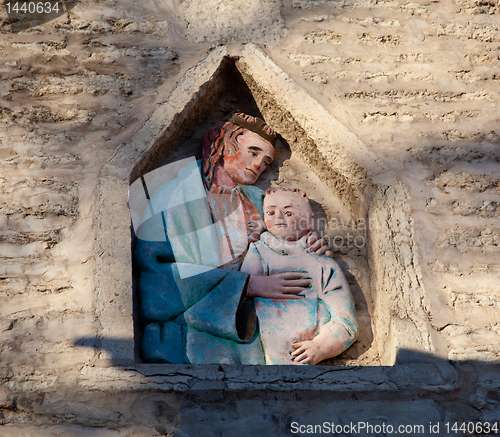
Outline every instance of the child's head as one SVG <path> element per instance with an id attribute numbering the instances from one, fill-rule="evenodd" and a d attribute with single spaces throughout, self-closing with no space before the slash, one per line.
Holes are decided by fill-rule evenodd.
<path id="1" fill-rule="evenodd" d="M 264 201 L 264 220 L 268 231 L 277 237 L 290 241 L 296 241 L 311 231 L 313 226 L 313 214 L 312 209 L 306 194 L 298 189 L 272 188 L 266 191 Z"/>

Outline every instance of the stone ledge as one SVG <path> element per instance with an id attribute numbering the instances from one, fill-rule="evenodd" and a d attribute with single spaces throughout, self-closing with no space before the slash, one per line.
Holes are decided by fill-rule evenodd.
<path id="1" fill-rule="evenodd" d="M 320 392 L 361 394 L 368 393 L 394 393 L 414 394 L 426 392 L 441 393 L 454 391 L 459 374 L 448 362 L 438 360 L 434 362 L 400 364 L 390 367 L 277 366 L 194 365 L 152 364 L 139 364 L 130 366 L 103 368 L 84 368 L 80 373 L 80 384 L 83 389 L 90 382 L 92 387 L 105 390 L 112 387 L 123 389 L 158 389 L 163 391 L 184 392 L 192 393 L 208 391 L 240 392 L 257 391 L 286 392 L 305 391 L 309 393 Z"/>

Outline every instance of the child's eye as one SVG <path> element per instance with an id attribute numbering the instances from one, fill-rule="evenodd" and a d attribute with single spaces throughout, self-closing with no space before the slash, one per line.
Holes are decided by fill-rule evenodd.
<path id="1" fill-rule="evenodd" d="M 265 214 L 270 216 L 274 215 L 274 211 L 266 211 L 266 213 Z"/>
<path id="2" fill-rule="evenodd" d="M 289 211 L 285 212 L 285 215 L 289 217 L 294 215 L 293 214 L 293 213 Z"/>

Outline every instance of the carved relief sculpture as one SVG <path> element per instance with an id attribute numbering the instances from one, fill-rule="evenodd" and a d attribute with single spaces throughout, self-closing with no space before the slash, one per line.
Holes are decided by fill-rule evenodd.
<path id="1" fill-rule="evenodd" d="M 253 306 L 255 300 L 259 320 L 264 318 L 271 302 L 289 303 L 301 300 L 293 312 L 302 313 L 303 326 L 286 343 L 295 342 L 294 363 L 315 364 L 328 356 L 337 355 L 356 339 L 357 328 L 352 301 L 347 283 L 338 265 L 326 256 L 333 254 L 310 226 L 283 239 L 284 226 L 280 225 L 263 234 L 269 218 L 263 219 L 263 191 L 253 185 L 265 169 L 272 163 L 277 135 L 262 119 L 236 113 L 227 121 L 218 123 L 202 139 L 202 160 L 188 162 L 177 170 L 175 177 L 160 185 L 148 201 L 148 207 L 136 231 L 137 243 L 134 252 L 134 262 L 139 273 L 138 286 L 141 320 L 143 324 L 142 351 L 144 359 L 149 362 L 192 363 L 261 364 L 292 363 L 292 355 L 280 361 L 271 350 L 266 335 L 261 338 Z M 270 239 L 297 246 L 288 257 L 277 254 L 259 267 L 252 259 Z M 261 322 L 268 333 L 285 320 L 274 317 Z M 297 198 L 297 193 L 276 191 L 267 197 L 280 204 L 282 196 Z M 308 215 L 310 206 L 303 197 L 301 214 Z M 324 338 L 322 351 L 313 349 Z M 318 309 L 317 317 L 312 317 L 313 307 Z M 240 269 L 245 258 L 246 269 Z"/>
<path id="2" fill-rule="evenodd" d="M 255 297 L 254 303 L 259 323 L 259 329 L 265 354 L 266 364 L 316 364 L 325 359 L 337 356 L 351 345 L 358 337 L 358 328 L 353 300 L 348 283 L 337 262 L 325 256 L 307 252 L 307 235 L 312 231 L 313 213 L 306 194 L 297 189 L 272 188 L 266 192 L 264 203 L 264 217 L 267 230 L 261 236 L 259 241 L 251 244 L 240 271 L 256 275 L 272 275 L 293 270 L 305 272 L 312 279 L 310 287 L 296 296 L 301 298 L 284 300 Z"/>

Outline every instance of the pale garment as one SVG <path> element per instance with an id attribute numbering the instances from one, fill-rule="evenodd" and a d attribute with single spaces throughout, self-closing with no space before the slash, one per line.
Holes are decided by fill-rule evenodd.
<path id="1" fill-rule="evenodd" d="M 260 333 L 264 349 L 266 364 L 295 364 L 290 354 L 293 350 L 292 344 L 301 341 L 313 339 L 320 331 L 328 330 L 331 336 L 340 342 L 344 351 L 357 339 L 358 327 L 354 304 L 348 283 L 337 262 L 323 255 L 318 256 L 313 253 L 307 253 L 306 236 L 295 242 L 289 242 L 276 237 L 268 232 L 264 232 L 259 241 L 251 244 L 240 271 L 251 274 L 270 275 L 285 272 L 306 272 L 303 276 L 312 278 L 311 287 L 302 294 L 306 296 L 302 300 L 254 298 L 254 304 L 258 319 Z"/>

